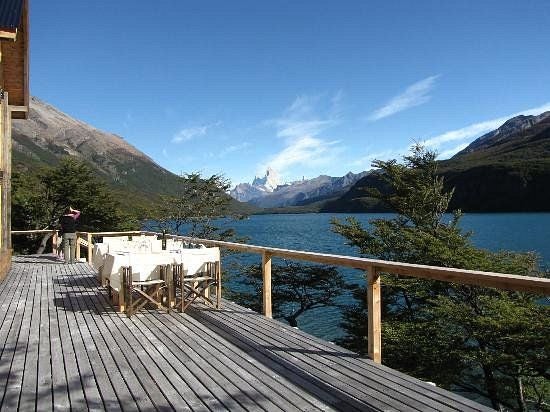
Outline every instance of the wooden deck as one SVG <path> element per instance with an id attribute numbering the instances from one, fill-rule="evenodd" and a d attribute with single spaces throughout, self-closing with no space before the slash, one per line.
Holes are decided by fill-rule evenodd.
<path id="1" fill-rule="evenodd" d="M 0 410 L 119 410 L 138 411 L 169 410 L 294 411 L 332 410 L 355 411 L 384 410 L 455 411 L 490 410 L 483 406 L 357 356 L 353 353 L 228 302 L 218 312 L 195 305 L 184 314 L 142 311 L 130 319 L 116 312 L 110 304 L 105 289 L 100 287 L 93 269 L 85 263 L 63 266 L 47 255 L 14 257 L 11 271 L 0 286 Z"/>

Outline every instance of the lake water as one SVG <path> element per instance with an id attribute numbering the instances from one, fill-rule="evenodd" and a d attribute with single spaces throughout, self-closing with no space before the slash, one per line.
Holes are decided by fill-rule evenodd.
<path id="1" fill-rule="evenodd" d="M 236 229 L 239 235 L 247 236 L 250 244 L 300 250 L 347 255 L 358 255 L 358 250 L 347 245 L 344 238 L 332 232 L 330 221 L 334 217 L 343 221 L 349 214 L 282 214 L 280 215 L 253 215 L 248 219 L 227 224 Z M 475 245 L 494 251 L 505 250 L 536 252 L 541 258 L 541 264 L 550 266 L 550 213 L 538 213 L 506 214 L 464 214 L 461 225 L 465 231 L 472 231 L 472 240 Z M 339 326 L 341 319 L 340 311 L 335 308 L 322 308 L 308 312 L 298 319 L 300 328 L 324 339 L 332 340 L 342 335 L 342 331 Z M 364 278 L 362 272 L 352 269 L 341 269 L 349 283 L 364 284 Z M 353 216 L 367 226 L 369 220 L 375 218 L 391 218 L 392 214 L 354 214 Z M 348 304 L 353 302 L 348 294 L 340 298 L 339 303 Z M 257 256 L 249 261 L 261 259 Z M 451 219 L 450 214 L 446 219 Z"/>

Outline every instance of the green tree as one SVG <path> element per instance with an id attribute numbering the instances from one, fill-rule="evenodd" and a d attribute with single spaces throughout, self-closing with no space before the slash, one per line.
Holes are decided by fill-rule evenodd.
<path id="1" fill-rule="evenodd" d="M 273 264 L 272 269 L 272 308 L 274 318 L 284 318 L 292 327 L 298 327 L 298 318 L 306 312 L 318 308 L 332 306 L 337 306 L 337 298 L 343 293 L 345 286 L 344 279 L 335 267 L 294 263 L 285 260 L 283 265 Z M 249 292 L 234 292 L 230 295 L 237 302 L 258 312 L 262 311 L 263 304 L 262 299 L 263 294 L 262 289 L 263 282 L 261 265 L 250 265 L 242 271 L 246 276 L 242 283 L 248 286 Z"/>
<path id="2" fill-rule="evenodd" d="M 235 231 L 231 228 L 223 228 L 219 226 L 219 219 L 223 217 L 241 218 L 231 213 L 231 199 L 227 192 L 230 187 L 230 182 L 223 175 L 213 175 L 205 179 L 198 173 L 190 173 L 180 177 L 176 195 L 161 195 L 161 200 L 157 216 L 158 225 L 160 229 L 197 238 L 224 240 L 234 239 Z"/>
<path id="3" fill-rule="evenodd" d="M 550 396 L 548 380 L 550 371 L 549 349 L 550 323 L 550 308 L 537 302 L 537 297 L 528 294 L 383 274 L 383 329 L 384 361 L 387 365 L 423 379 L 434 381 L 447 388 L 458 388 L 487 397 L 495 408 L 508 408 L 521 410 L 547 408 Z M 535 255 L 506 252 L 495 253 L 472 246 L 471 233 L 463 233 L 459 225 L 462 214 L 455 212 L 449 220 L 445 214 L 453 192 L 444 191 L 443 180 L 438 174 L 435 154 L 416 145 L 401 165 L 395 160 L 373 162 L 390 189 L 383 193 L 374 189 L 369 191 L 370 196 L 383 201 L 398 214 L 392 219 L 372 219 L 366 229 L 355 218 L 347 218 L 345 222 L 333 220 L 333 230 L 346 238 L 349 244 L 358 248 L 363 256 L 403 262 L 525 275 L 544 275 L 537 270 L 537 260 Z M 355 350 L 363 351 L 366 346 L 367 311 L 364 291 L 355 291 L 360 303 L 346 311 L 343 326 L 349 334 L 341 343 Z"/>
<path id="4" fill-rule="evenodd" d="M 68 157 L 62 159 L 56 167 L 44 169 L 36 175 L 20 172 L 15 172 L 12 179 L 12 228 L 17 229 L 54 229 L 58 227 L 58 220 L 68 206 L 72 206 L 82 212 L 77 228 L 82 231 L 92 231 L 134 229 L 138 226 L 138 222 L 129 215 L 121 211 L 106 183 L 96 177 L 90 167 L 81 161 Z M 36 253 L 41 253 L 47 241 L 51 235 L 47 234 L 41 241 Z"/>

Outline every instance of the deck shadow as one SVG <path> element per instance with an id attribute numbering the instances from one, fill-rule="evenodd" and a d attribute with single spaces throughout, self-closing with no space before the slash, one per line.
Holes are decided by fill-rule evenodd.
<path id="1" fill-rule="evenodd" d="M 27 263 L 48 264 L 64 264 L 63 261 L 58 260 L 57 256 L 52 254 L 47 255 L 13 255 L 13 263 Z"/>
<path id="2" fill-rule="evenodd" d="M 348 410 L 370 411 L 378 410 L 377 405 L 370 405 L 368 400 L 361 401 L 316 377 L 309 371 L 279 356 L 276 352 L 288 352 L 293 350 L 282 346 L 265 345 L 252 338 L 245 336 L 242 332 L 222 321 L 209 312 L 215 313 L 215 311 L 203 310 L 193 306 L 187 313 L 196 320 L 204 325 L 242 351 L 293 384 L 306 390 L 312 396 L 324 403 L 328 404 L 337 409 Z M 307 353 L 337 357 L 343 356 L 350 357 L 348 353 L 339 353 L 332 351 L 315 350 L 317 351 L 305 351 L 300 353 Z"/>

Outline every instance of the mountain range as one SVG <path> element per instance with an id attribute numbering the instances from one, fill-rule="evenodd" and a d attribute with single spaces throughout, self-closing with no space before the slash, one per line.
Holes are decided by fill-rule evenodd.
<path id="1" fill-rule="evenodd" d="M 455 189 L 450 208 L 478 212 L 550 211 L 550 111 L 536 116 L 518 116 L 510 119 L 497 129 L 482 136 L 451 158 L 440 162 L 439 169 L 448 189 Z M 55 166 L 63 156 L 74 156 L 86 162 L 94 172 L 113 188 L 122 205 L 132 208 L 136 206 L 149 207 L 160 201 L 160 194 L 176 194 L 178 176 L 158 165 L 149 157 L 117 135 L 102 131 L 72 117 L 35 97 L 31 97 L 29 120 L 13 120 L 13 171 L 35 171 L 44 166 Z M 262 208 L 263 212 L 350 212 L 387 211 L 386 207 L 367 196 L 365 188 L 376 187 L 384 191 L 384 185 L 377 172 L 349 173 L 341 177 L 320 176 L 282 185 L 275 171 L 269 169 L 263 177 L 256 177 L 252 182 L 237 185 L 231 192 L 232 197 L 248 202 L 233 201 L 233 210 L 254 214 Z"/>
<path id="2" fill-rule="evenodd" d="M 251 204 L 263 208 L 278 208 L 292 206 L 303 206 L 339 196 L 346 192 L 357 181 L 367 174 L 367 172 L 363 172 L 356 174 L 350 172 L 342 177 L 334 177 L 322 175 L 312 179 L 304 179 L 297 181 L 279 185 L 277 175 L 272 169 L 268 168 L 266 174 L 263 178 L 256 177 L 251 184 L 247 183 L 238 184 L 229 194 L 239 201 L 246 201 Z"/>
<path id="3" fill-rule="evenodd" d="M 247 183 L 241 183 L 236 185 L 235 188 L 230 191 L 230 195 L 235 199 L 242 202 L 248 202 L 273 192 L 279 185 L 280 181 L 278 174 L 268 166 L 265 176 L 261 178 L 256 176 L 251 184 Z"/>
<path id="4" fill-rule="evenodd" d="M 446 189 L 455 189 L 449 208 L 473 212 L 517 212 L 550 211 L 550 111 L 536 116 L 518 116 L 510 119 L 497 129 L 482 136 L 451 158 L 440 162 L 439 171 L 444 178 Z M 383 184 L 378 174 L 372 173 L 359 180 L 350 190 L 338 199 L 325 203 L 319 210 L 323 212 L 348 212 L 387 211 L 386 207 L 367 196 L 366 189 L 373 186 L 383 190 Z"/>

